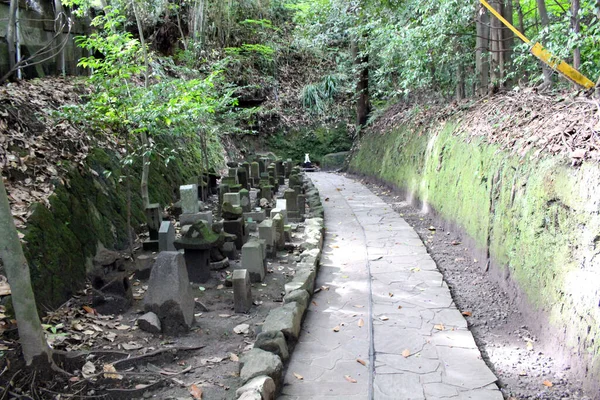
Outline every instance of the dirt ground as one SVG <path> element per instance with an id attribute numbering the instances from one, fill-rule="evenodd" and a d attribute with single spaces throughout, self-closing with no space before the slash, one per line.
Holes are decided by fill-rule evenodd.
<path id="1" fill-rule="evenodd" d="M 481 261 L 474 258 L 475 251 L 464 244 L 462 235 L 457 232 L 450 232 L 436 226 L 436 222 L 432 214 L 426 214 L 412 206 L 396 191 L 378 183 L 363 179 L 362 183 L 366 185 L 397 212 L 416 230 L 443 274 L 458 308 L 463 311 L 470 314 L 466 319 L 485 360 L 499 379 L 499 385 L 506 399 L 514 400 L 535 399 L 574 399 L 587 400 L 595 398 L 581 392 L 581 381 L 570 373 L 569 367 L 557 361 L 549 344 L 532 332 L 524 316 L 516 302 L 490 277 Z"/>
<path id="2" fill-rule="evenodd" d="M 209 282 L 192 285 L 196 301 L 194 326 L 189 333 L 176 337 L 156 335 L 140 330 L 136 324 L 137 318 L 143 314 L 143 298 L 147 288 L 147 279 L 136 279 L 133 272 L 130 277 L 134 299 L 133 305 L 123 315 L 100 315 L 92 307 L 90 286 L 44 318 L 46 332 L 53 348 L 64 353 L 68 360 L 61 364 L 73 376 L 42 380 L 32 374 L 20 369 L 19 348 L 16 342 L 16 328 L 8 326 L 0 338 L 0 346 L 4 356 L 0 360 L 0 398 L 68 399 L 72 398 L 111 399 L 235 399 L 235 391 L 241 384 L 239 377 L 239 358 L 251 348 L 269 310 L 282 305 L 285 283 L 291 280 L 295 272 L 295 257 L 302 242 L 302 225 L 292 234 L 292 241 L 286 244 L 286 251 L 277 252 L 277 258 L 267 259 L 268 273 L 264 282 L 252 284 L 254 305 L 248 314 L 235 314 L 233 306 L 233 291 L 225 278 L 241 261 L 232 261 L 229 267 L 219 271 L 213 271 Z M 151 263 L 157 254 L 141 251 L 136 254 L 137 262 Z M 130 260 L 127 268 L 132 271 L 136 268 Z"/>

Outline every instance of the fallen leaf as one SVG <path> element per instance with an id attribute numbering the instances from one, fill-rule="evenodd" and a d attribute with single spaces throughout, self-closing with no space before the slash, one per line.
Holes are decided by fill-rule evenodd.
<path id="1" fill-rule="evenodd" d="M 468 311 L 466 311 L 462 312 L 462 315 L 465 316 L 469 317 L 472 316 L 472 313 Z"/>
<path id="2" fill-rule="evenodd" d="M 230 357 L 229 357 L 231 361 L 235 362 L 239 362 L 239 358 L 236 354 L 232 353 L 230 353 Z"/>
<path id="3" fill-rule="evenodd" d="M 362 365 L 365 366 L 367 365 L 366 361 L 365 361 L 361 359 L 357 359 L 356 361 Z"/>
<path id="4" fill-rule="evenodd" d="M 534 347 L 533 342 L 529 341 L 527 341 L 526 347 L 528 351 L 533 351 L 534 349 Z"/>
<path id="5" fill-rule="evenodd" d="M 583 149 L 579 148 L 581 149 L 577 149 L 572 152 L 571 151 L 570 157 L 580 159 L 585 157 L 586 151 L 587 150 Z"/>
<path id="6" fill-rule="evenodd" d="M 364 321 L 361 317 L 361 319 L 359 319 L 358 324 L 358 326 L 362 328 L 364 325 Z"/>
<path id="7" fill-rule="evenodd" d="M 298 380 L 302 380 L 304 379 L 303 376 L 299 374 L 294 372 L 293 374 Z"/>
<path id="8" fill-rule="evenodd" d="M 190 391 L 190 393 L 194 399 L 202 399 L 202 397 L 203 393 L 201 388 L 194 384 L 192 384 L 189 391 Z"/>
<path id="9" fill-rule="evenodd" d="M 333 328 L 334 333 L 335 332 L 339 332 L 340 330 L 340 326 L 337 326 Z"/>
<path id="10" fill-rule="evenodd" d="M 143 346 L 135 342 L 130 342 L 128 343 L 122 343 L 121 345 L 123 349 L 128 350 L 134 350 L 141 349 Z"/>
<path id="11" fill-rule="evenodd" d="M 224 287 L 225 286 L 221 284 L 217 286 L 216 289 L 219 290 L 223 289 Z"/>
<path id="12" fill-rule="evenodd" d="M 391 292 L 389 292 L 389 297 L 393 297 L 395 295 Z"/>
<path id="13" fill-rule="evenodd" d="M 411 354 L 410 350 L 409 349 L 405 349 L 401 354 L 402 354 L 402 356 L 406 358 L 410 356 Z"/>
<path id="14" fill-rule="evenodd" d="M 357 380 L 353 378 L 349 375 L 345 375 L 344 377 L 348 382 L 353 383 L 357 383 Z"/>
<path id="15" fill-rule="evenodd" d="M 434 324 L 434 329 L 438 330 L 443 331 L 445 328 L 443 324 L 436 324 L 435 326 Z"/>
<path id="16" fill-rule="evenodd" d="M 310 302 L 315 306 L 317 306 L 317 303 L 314 301 Z"/>
<path id="17" fill-rule="evenodd" d="M 378 318 L 382 321 L 386 321 L 389 320 L 389 317 L 388 317 L 384 315 L 383 315 Z"/>
<path id="18" fill-rule="evenodd" d="M 103 367 L 104 377 L 108 379 L 123 379 L 123 376 L 117 373 L 117 371 L 113 365 L 111 364 L 104 364 Z"/>
<path id="19" fill-rule="evenodd" d="M 90 361 L 87 361 L 83 366 L 81 371 L 84 378 L 87 378 L 93 375 L 96 371 L 95 365 Z"/>
<path id="20" fill-rule="evenodd" d="M 95 310 L 92 308 L 88 306 L 83 305 L 85 306 L 82 307 L 87 313 L 91 314 L 95 314 Z"/>
<path id="21" fill-rule="evenodd" d="M 135 385 L 135 387 L 136 390 L 141 390 L 146 388 L 152 385 L 149 384 L 139 384 Z"/>
<path id="22" fill-rule="evenodd" d="M 232 316 L 229 314 L 219 314 L 219 317 L 224 318 L 228 318 Z"/>
<path id="23" fill-rule="evenodd" d="M 127 330 L 131 328 L 130 326 L 126 325 L 120 325 L 115 328 L 118 330 Z"/>
<path id="24" fill-rule="evenodd" d="M 549 387 L 553 387 L 553 383 L 551 381 L 547 380 L 546 379 L 543 383 L 544 386 Z"/>
<path id="25" fill-rule="evenodd" d="M 364 308 L 364 306 L 362 305 L 354 305 L 355 308 Z"/>

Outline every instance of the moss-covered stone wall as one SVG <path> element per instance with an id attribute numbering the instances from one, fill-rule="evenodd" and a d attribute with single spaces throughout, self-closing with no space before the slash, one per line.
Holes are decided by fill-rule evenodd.
<path id="1" fill-rule="evenodd" d="M 401 126 L 387 133 L 371 133 L 362 140 L 350 163 L 351 171 L 379 178 L 404 190 L 409 195 L 433 208 L 441 217 L 458 225 L 469 235 L 505 278 L 515 284 L 531 306 L 547 319 L 547 328 L 556 338 L 567 354 L 580 360 L 578 367 L 590 376 L 589 382 L 597 382 L 600 373 L 600 288 L 600 167 L 589 162 L 575 169 L 564 159 L 554 157 L 537 159 L 513 155 L 480 139 L 460 133 L 460 126 L 448 121 L 437 130 L 422 131 L 410 126 Z"/>
<path id="2" fill-rule="evenodd" d="M 68 175 L 59 183 L 50 199 L 50 208 L 37 204 L 27 224 L 24 250 L 30 266 L 36 301 L 41 309 L 51 309 L 63 303 L 76 291 L 83 288 L 87 273 L 92 265 L 91 261 L 99 243 L 110 249 L 124 249 L 128 247 L 127 228 L 127 193 L 123 169 L 116 152 L 97 148 L 88 155 L 85 167 L 72 166 Z M 168 138 L 161 138 L 162 144 L 173 148 L 184 147 L 169 164 L 155 157 L 151 163 L 149 181 L 150 201 L 167 205 L 176 199 L 179 185 L 197 182 L 201 158 L 199 149 L 194 143 Z M 140 192 L 140 165 L 132 167 L 131 185 L 132 201 L 132 224 L 134 229 L 146 222 Z"/>

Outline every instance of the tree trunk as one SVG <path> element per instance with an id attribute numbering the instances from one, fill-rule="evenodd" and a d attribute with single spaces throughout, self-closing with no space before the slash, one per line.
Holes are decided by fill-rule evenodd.
<path id="1" fill-rule="evenodd" d="M 11 0 L 9 8 L 8 22 L 6 38 L 8 47 L 9 61 L 9 67 L 11 70 L 15 67 L 16 61 L 16 22 L 16 14 L 18 6 L 18 0 Z"/>
<path id="2" fill-rule="evenodd" d="M 478 16 L 476 19 L 476 30 L 477 34 L 476 43 L 476 69 L 479 76 L 479 88 L 480 94 L 484 95 L 487 93 L 489 84 L 489 36 L 490 32 L 489 23 L 489 16 L 486 10 L 481 6 L 479 6 Z"/>
<path id="3" fill-rule="evenodd" d="M 506 64 L 510 63 L 512 56 L 513 49 L 514 45 L 514 33 L 507 27 L 503 25 L 503 36 L 502 34 L 503 41 L 504 55 L 503 53 L 505 67 L 504 68 L 506 71 Z M 506 0 L 503 9 L 503 17 L 510 23 L 514 26 L 513 9 L 513 5 L 512 0 Z M 506 75 L 505 73 L 502 75 Z"/>
<path id="4" fill-rule="evenodd" d="M 580 20 L 579 16 L 580 4 L 580 0 L 572 0 L 571 9 L 572 16 L 571 19 L 571 28 L 573 33 L 578 37 L 580 30 Z M 575 69 L 579 69 L 581 64 L 581 54 L 579 46 L 576 46 L 573 51 L 573 65 Z"/>
<path id="5" fill-rule="evenodd" d="M 456 73 L 457 84 L 456 93 L 456 100 L 458 101 L 462 100 L 466 97 L 465 88 L 465 73 L 464 66 L 462 62 L 459 62 Z"/>
<path id="6" fill-rule="evenodd" d="M 354 65 L 357 72 L 357 83 L 356 87 L 357 103 L 357 109 L 356 107 L 357 117 L 356 124 L 359 126 L 365 126 L 368 119 L 369 110 L 370 106 L 369 101 L 369 80 L 368 59 L 368 55 L 361 55 L 359 51 L 359 46 L 358 41 L 355 40 L 352 44 L 352 53 Z"/>
<path id="7" fill-rule="evenodd" d="M 541 21 L 543 28 L 548 27 L 549 23 L 549 18 L 545 2 L 545 0 L 536 0 Z M 552 87 L 552 71 L 550 67 L 544 63 L 542 63 L 542 67 L 544 79 L 544 81 L 540 87 L 541 90 L 548 89 Z"/>
<path id="8" fill-rule="evenodd" d="M 143 129 L 141 133 L 141 138 L 143 150 L 142 161 L 141 191 L 141 195 L 144 209 L 148 207 L 150 203 L 149 198 L 148 184 L 149 176 L 149 167 L 150 163 L 149 154 L 149 146 L 147 134 Z M 143 53 L 145 69 L 144 77 L 145 79 L 145 88 L 148 89 L 149 79 L 149 66 L 148 53 L 143 32 L 143 28 L 136 4 L 134 0 L 132 3 L 133 8 L 138 30 Z"/>
<path id="9" fill-rule="evenodd" d="M 61 0 L 54 0 L 55 10 L 55 24 L 54 28 L 56 33 L 58 34 L 60 29 L 61 33 L 64 26 L 61 22 L 66 21 L 66 17 L 64 13 L 62 5 Z M 66 75 L 65 48 L 64 46 L 57 55 L 57 70 L 64 76 Z M 56 46 L 59 47 L 62 41 L 62 36 L 57 35 L 56 42 Z"/>
<path id="10" fill-rule="evenodd" d="M 32 288 L 29 267 L 24 255 L 15 225 L 13 220 L 7 195 L 2 177 L 0 175 L 0 226 L 4 227 L 0 231 L 0 253 L 11 289 L 11 298 L 18 326 L 19 337 L 26 365 L 31 366 L 35 361 L 35 368 L 42 368 L 52 364 L 51 351 L 46 341 L 38 313 Z"/>
<path id="11" fill-rule="evenodd" d="M 491 45 L 491 84 L 498 88 L 503 82 L 505 64 L 504 66 L 503 24 L 497 17 L 491 17 L 491 27 L 490 31 Z M 502 6 L 499 0 L 490 2 L 490 5 L 502 15 Z"/>

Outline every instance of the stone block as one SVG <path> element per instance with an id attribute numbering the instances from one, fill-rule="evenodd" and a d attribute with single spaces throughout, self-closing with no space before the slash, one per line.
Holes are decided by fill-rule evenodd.
<path id="1" fill-rule="evenodd" d="M 288 344 L 292 343 L 293 344 L 297 342 L 300 333 L 302 316 L 303 316 L 300 307 L 295 301 L 284 305 L 283 307 L 277 308 L 270 311 L 262 327 L 264 331 L 281 331 L 284 335 Z"/>
<path id="2" fill-rule="evenodd" d="M 232 278 L 234 294 L 234 309 L 236 313 L 247 313 L 252 306 L 252 301 L 250 277 L 247 269 L 243 269 L 233 270 L 233 276 Z"/>
<path id="3" fill-rule="evenodd" d="M 243 386 L 236 390 L 236 395 L 238 398 L 238 400 L 246 393 L 256 393 L 259 395 L 258 400 L 274 400 L 275 398 L 276 387 L 273 379 L 268 376 L 259 376 L 254 378 L 249 381 Z"/>
<path id="4" fill-rule="evenodd" d="M 144 302 L 144 310 L 153 312 L 159 317 L 164 334 L 175 335 L 189 331 L 194 321 L 194 299 L 191 291 L 186 267 L 183 255 L 178 252 L 161 252 L 158 256 L 152 269 Z"/>
<path id="5" fill-rule="evenodd" d="M 306 290 L 300 289 L 298 290 L 294 290 L 288 293 L 284 298 L 284 303 L 286 304 L 290 303 L 295 302 L 299 305 L 303 313 L 307 308 L 309 303 L 310 297 L 309 293 Z"/>
<path id="6" fill-rule="evenodd" d="M 250 176 L 255 179 L 260 179 L 260 170 L 259 163 L 257 162 L 252 162 L 250 165 Z"/>
<path id="7" fill-rule="evenodd" d="M 236 206 L 240 206 L 241 202 L 239 193 L 225 193 L 223 196 L 223 203 L 228 201 L 231 205 Z"/>
<path id="8" fill-rule="evenodd" d="M 283 368 L 282 360 L 275 354 L 259 349 L 252 349 L 241 357 L 240 362 L 240 378 L 245 383 L 251 379 L 260 376 L 268 376 L 273 379 L 274 383 L 278 385 L 281 379 Z"/>
<path id="9" fill-rule="evenodd" d="M 306 290 L 310 294 L 312 294 L 314 289 L 314 284 L 316 273 L 314 269 L 307 269 L 303 270 L 297 271 L 292 281 L 284 285 L 285 293 L 288 294 L 295 290 Z"/>
<path id="10" fill-rule="evenodd" d="M 261 245 L 258 241 L 251 241 L 242 246 L 242 268 L 247 269 L 249 273 L 251 282 L 262 282 L 266 274 L 266 268 Z"/>
<path id="11" fill-rule="evenodd" d="M 288 209 L 287 208 L 287 203 L 286 199 L 277 199 L 275 207 L 275 209 L 284 210 Z"/>
<path id="12" fill-rule="evenodd" d="M 181 201 L 182 213 L 187 214 L 193 214 L 199 212 L 198 199 L 198 188 L 197 184 L 181 185 L 180 188 L 180 193 Z"/>
<path id="13" fill-rule="evenodd" d="M 274 218 L 277 214 L 281 214 L 283 218 L 284 224 L 285 226 L 288 222 L 288 213 L 286 209 L 275 208 L 271 210 L 270 215 L 271 219 L 275 219 Z"/>
<path id="14" fill-rule="evenodd" d="M 255 343 L 253 348 L 258 348 L 263 350 L 268 351 L 277 355 L 285 362 L 289 357 L 289 353 L 288 348 L 284 334 L 280 331 L 263 331 L 258 335 Z"/>
<path id="15" fill-rule="evenodd" d="M 243 187 L 241 188 L 247 189 L 248 187 L 248 175 L 246 169 L 242 168 L 238 168 L 237 171 L 237 177 L 239 184 Z"/>
<path id="16" fill-rule="evenodd" d="M 160 226 L 158 239 L 159 241 L 159 251 L 175 251 L 174 243 L 175 239 L 175 229 L 173 225 L 170 221 L 163 221 Z"/>

